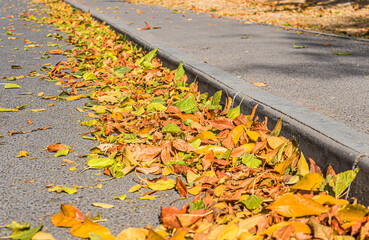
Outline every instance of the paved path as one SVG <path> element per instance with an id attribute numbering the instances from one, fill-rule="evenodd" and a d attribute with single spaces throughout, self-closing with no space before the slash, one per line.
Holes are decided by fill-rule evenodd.
<path id="1" fill-rule="evenodd" d="M 79 3 L 106 15 L 122 24 L 126 24 L 135 29 L 144 27 L 146 22 L 151 26 L 158 26 L 162 28 L 142 31 L 142 33 L 159 39 L 162 43 L 179 49 L 239 77 L 240 81 L 261 82 L 268 84 L 264 89 L 298 104 L 312 109 L 346 124 L 362 132 L 369 133 L 369 41 L 365 42 L 322 36 L 316 36 L 308 33 L 300 34 L 294 31 L 286 31 L 281 28 L 252 24 L 245 24 L 237 20 L 222 18 L 212 18 L 209 14 L 195 13 L 188 10 L 185 15 L 162 7 L 139 5 L 113 0 L 87 0 L 81 1 L 73 0 Z M 335 52 L 350 52 L 353 54 L 346 56 L 334 55 Z M 305 48 L 292 48 L 294 44 Z"/>

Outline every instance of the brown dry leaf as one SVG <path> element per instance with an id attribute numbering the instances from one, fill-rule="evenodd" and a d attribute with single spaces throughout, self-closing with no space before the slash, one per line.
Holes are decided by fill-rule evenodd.
<path id="1" fill-rule="evenodd" d="M 322 225 L 311 219 L 310 219 L 308 223 L 310 225 L 313 230 L 313 234 L 314 238 L 319 239 L 333 240 L 333 229 L 330 227 L 329 227 Z"/>
<path id="2" fill-rule="evenodd" d="M 269 208 L 281 215 L 287 217 L 299 217 L 315 215 L 319 215 L 328 211 L 329 209 L 311 199 L 299 195 L 291 194 L 286 194 L 271 204 Z"/>
<path id="3" fill-rule="evenodd" d="M 180 177 L 177 177 L 176 182 L 176 189 L 180 195 L 181 196 L 187 198 L 188 192 L 186 185 L 181 179 Z"/>
<path id="4" fill-rule="evenodd" d="M 83 238 L 89 238 L 91 232 L 92 233 L 99 235 L 103 240 L 113 240 L 116 238 L 115 237 L 111 235 L 110 231 L 105 227 L 93 222 L 88 218 L 86 217 L 83 222 L 79 222 L 72 225 L 71 231 L 70 231 L 73 236 Z"/>
<path id="5" fill-rule="evenodd" d="M 75 224 L 82 222 L 84 219 L 82 212 L 81 212 L 75 207 L 70 205 L 64 204 L 61 205 L 60 213 L 55 214 L 51 217 L 51 221 L 54 226 L 61 227 L 71 227 Z"/>

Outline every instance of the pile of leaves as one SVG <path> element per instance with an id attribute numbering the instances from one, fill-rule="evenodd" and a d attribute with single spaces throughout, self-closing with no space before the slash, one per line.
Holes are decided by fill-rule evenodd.
<path id="1" fill-rule="evenodd" d="M 124 0 L 132 3 L 147 4 L 153 4 L 168 7 L 178 11 L 177 9 L 197 11 L 210 13 L 210 16 L 215 18 L 225 16 L 244 20 L 297 28 L 342 35 L 348 35 L 354 37 L 360 37 L 369 38 L 369 5 L 367 0 L 356 0 L 348 2 L 343 0 L 322 0 L 318 1 L 310 0 L 279 0 L 277 1 L 265 0 L 177 0 L 165 1 L 167 0 Z"/>
<path id="2" fill-rule="evenodd" d="M 267 118 L 261 122 L 255 114 L 257 105 L 248 116 L 240 112 L 240 106 L 232 106 L 232 99 L 227 96 L 224 106 L 220 106 L 222 90 L 209 97 L 207 93 L 200 93 L 196 82 L 188 83 L 182 63 L 176 70 L 165 69 L 156 57 L 156 49 L 146 53 L 104 24 L 93 19 L 90 14 L 79 11 L 60 1 L 49 3 L 48 17 L 40 20 L 56 26 L 70 37 L 66 40 L 74 45 L 76 49 L 65 51 L 57 50 L 56 54 L 66 54 L 69 58 L 64 62 L 59 62 L 47 76 L 66 89 L 58 98 L 70 101 L 85 98 L 91 99 L 84 107 L 92 119 L 81 124 L 92 129 L 83 137 L 95 140 L 100 144 L 88 154 L 86 163 L 89 169 L 97 169 L 114 178 L 121 178 L 132 172 L 155 175 L 155 179 L 141 178 L 140 184 L 132 187 L 129 192 L 147 189 L 140 199 L 147 201 L 154 199 L 156 192 L 174 189 L 184 198 L 194 196 L 192 201 L 179 209 L 173 206 L 161 209 L 161 225 L 154 229 L 143 229 L 128 228 L 114 238 L 108 229 L 94 222 L 89 215 L 84 216 L 75 206 L 61 205 L 61 212 L 52 216 L 51 221 L 56 226 L 71 228 L 71 234 L 78 237 L 97 239 L 261 239 L 265 238 L 288 239 L 367 239 L 369 235 L 369 209 L 355 201 L 350 203 L 342 198 L 358 172 L 358 168 L 337 174 L 330 165 L 324 174 L 312 159 L 306 160 L 298 148 L 298 144 L 279 135 L 282 127 L 282 118 L 271 131 L 267 126 Z M 69 147 L 52 145 L 54 151 L 67 151 Z"/>

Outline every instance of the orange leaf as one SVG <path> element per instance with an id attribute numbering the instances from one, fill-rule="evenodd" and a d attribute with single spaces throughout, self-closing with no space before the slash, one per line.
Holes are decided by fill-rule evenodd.
<path id="1" fill-rule="evenodd" d="M 314 215 L 319 215 L 328 211 L 328 208 L 326 208 L 322 205 L 311 199 L 298 195 L 290 194 L 286 194 L 273 203 L 269 208 L 273 210 L 279 214 L 286 217 L 300 217 Z"/>
<path id="2" fill-rule="evenodd" d="M 47 148 L 48 151 L 51 152 L 56 152 L 60 150 L 66 150 L 67 148 L 65 145 L 61 144 L 55 144 L 53 145 L 49 145 Z"/>
<path id="3" fill-rule="evenodd" d="M 194 151 L 195 149 L 191 144 L 186 142 L 186 141 L 179 139 L 175 139 L 173 142 L 173 147 L 180 151 L 186 152 L 189 151 Z"/>
<path id="4" fill-rule="evenodd" d="M 233 129 L 234 127 L 233 121 L 229 119 L 225 118 L 220 119 L 211 121 L 208 121 L 213 127 L 218 129 L 222 131 L 222 130 L 229 129 Z"/>
<path id="5" fill-rule="evenodd" d="M 64 204 L 61 205 L 60 213 L 55 214 L 51 217 L 51 221 L 54 226 L 61 227 L 71 227 L 75 224 L 82 222 L 84 219 L 82 212 L 81 212 L 75 207 L 70 205 Z"/>
<path id="6" fill-rule="evenodd" d="M 177 177 L 176 182 L 176 189 L 181 196 L 183 197 L 187 197 L 188 193 L 188 191 L 186 185 L 181 179 L 180 177 Z"/>
<path id="7" fill-rule="evenodd" d="M 48 52 L 49 54 L 58 55 L 62 54 L 64 52 L 62 49 L 61 51 L 59 47 L 58 50 L 51 50 Z"/>
<path id="8" fill-rule="evenodd" d="M 74 224 L 73 225 L 71 229 L 71 234 L 76 237 L 85 238 L 89 238 L 89 233 L 94 233 L 98 235 L 104 240 L 113 240 L 116 238 L 115 237 L 111 235 L 110 231 L 105 227 L 93 222 L 88 218 L 86 216 L 85 221 Z"/>

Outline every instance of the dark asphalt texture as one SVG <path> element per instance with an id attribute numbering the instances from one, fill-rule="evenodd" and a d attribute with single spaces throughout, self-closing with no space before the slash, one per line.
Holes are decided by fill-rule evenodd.
<path id="1" fill-rule="evenodd" d="M 18 106 L 29 104 L 25 109 L 17 112 L 0 112 L 0 136 L 4 136 L 0 141 L 0 226 L 8 224 L 12 221 L 21 221 L 30 222 L 34 227 L 43 222 L 44 226 L 43 230 L 52 234 L 57 239 L 74 239 L 67 229 L 54 227 L 49 220 L 52 214 L 59 212 L 60 204 L 73 204 L 85 214 L 90 211 L 94 217 L 101 211 L 102 217 L 108 221 L 99 223 L 110 229 L 113 235 L 117 235 L 120 231 L 129 227 L 143 227 L 147 225 L 158 226 L 159 220 L 160 206 L 167 207 L 172 202 L 180 197 L 175 191 L 157 192 L 155 201 L 143 200 L 138 200 L 140 193 L 128 193 L 129 189 L 138 183 L 136 174 L 130 174 L 124 178 L 99 182 L 98 179 L 108 179 L 105 175 L 96 175 L 101 170 L 90 170 L 80 173 L 86 167 L 84 158 L 79 156 L 88 154 L 90 149 L 98 145 L 97 142 L 82 139 L 82 133 L 90 130 L 80 126 L 79 120 L 90 120 L 86 117 L 87 112 L 77 112 L 76 107 L 83 108 L 83 104 L 89 100 L 65 101 L 58 101 L 46 100 L 37 97 L 39 92 L 44 92 L 45 96 L 57 96 L 64 90 L 52 82 L 48 82 L 37 77 L 28 77 L 11 81 L 6 80 L 10 77 L 23 75 L 28 76 L 31 71 L 36 71 L 41 74 L 47 74 L 39 69 L 45 64 L 54 64 L 67 58 L 62 55 L 53 55 L 48 59 L 41 59 L 44 52 L 58 47 L 47 47 L 47 43 L 61 44 L 61 49 L 74 48 L 63 41 L 58 41 L 52 37 L 44 37 L 50 33 L 62 34 L 54 28 L 45 24 L 41 25 L 32 21 L 24 21 L 19 16 L 24 10 L 29 12 L 28 4 L 20 0 L 10 1 L 0 0 L 0 24 L 2 28 L 0 32 L 0 60 L 0 107 L 12 108 Z M 53 154 L 42 150 L 49 145 L 58 142 L 71 146 L 73 151 L 66 156 L 57 158 Z M 48 192 L 46 186 L 50 184 L 69 186 L 83 186 L 76 194 L 72 194 Z M 49 129 L 8 136 L 8 132 L 14 130 L 21 131 L 27 131 L 48 126 L 53 126 Z M 91 204 L 96 202 L 116 205 L 111 209 L 94 208 Z M 9 82 L 19 84 L 22 89 L 4 89 L 4 84 Z M 25 38 L 43 47 L 28 47 L 29 51 L 25 51 Z M 63 158 L 75 161 L 77 170 L 72 172 L 68 170 L 73 164 L 63 162 Z M 23 35 L 6 35 L 8 26 L 15 26 L 13 33 L 22 33 Z M 0 228 L 0 237 L 9 236 L 12 232 L 4 228 Z M 17 158 L 19 151 L 26 151 L 31 154 L 26 158 Z M 128 192 L 126 201 L 114 200 L 114 196 L 120 196 Z M 190 200 L 175 201 L 174 206 L 180 207 Z M 19 95 L 19 93 L 33 91 L 33 95 Z M 19 65 L 24 69 L 12 69 L 11 65 Z M 47 109 L 41 112 L 32 112 L 31 109 L 42 109 Z M 34 122 L 30 125 L 26 122 L 30 119 Z M 95 188 L 101 182 L 102 188 Z M 34 50 L 42 54 L 34 53 Z"/>
<path id="2" fill-rule="evenodd" d="M 119 22 L 135 29 L 145 27 L 145 21 L 152 27 L 157 26 L 162 28 L 142 31 L 142 33 L 155 38 L 164 44 L 177 48 L 193 56 L 239 77 L 240 81 L 261 82 L 268 84 L 263 89 L 297 104 L 310 108 L 365 133 L 369 133 L 369 41 L 365 42 L 325 36 L 318 36 L 311 34 L 285 30 L 281 28 L 265 26 L 257 24 L 246 24 L 237 20 L 226 18 L 212 18 L 209 14 L 197 13 L 186 11 L 183 17 L 183 13 L 161 7 L 132 4 L 117 0 L 73 0 L 91 9 L 96 10 Z M 346 56 L 334 55 L 335 52 L 350 52 L 353 54 Z M 293 48 L 294 45 L 307 48 Z M 329 46 L 324 45 L 329 42 Z"/>

